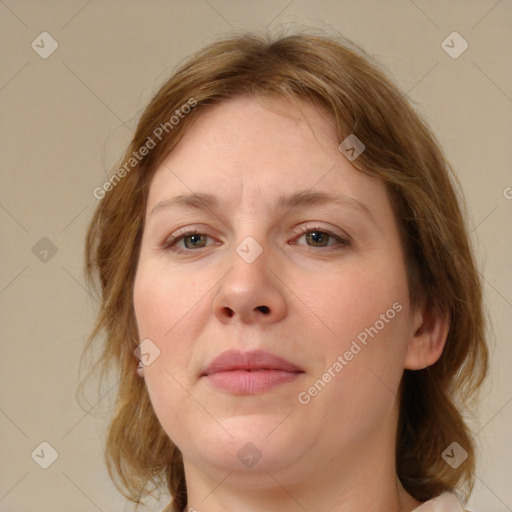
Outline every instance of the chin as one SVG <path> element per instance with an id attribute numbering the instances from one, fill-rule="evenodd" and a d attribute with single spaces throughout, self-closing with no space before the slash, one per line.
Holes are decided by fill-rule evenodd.
<path id="1" fill-rule="evenodd" d="M 205 446 L 209 448 L 201 452 L 201 456 L 209 459 L 213 465 L 226 470 L 244 472 L 249 470 L 254 473 L 259 471 L 268 472 L 277 471 L 289 467 L 293 460 L 300 457 L 300 453 L 295 453 L 299 445 L 304 450 L 304 442 L 301 428 L 282 421 L 285 416 L 279 418 L 262 413 L 239 416 L 234 416 L 222 420 L 221 423 L 225 430 L 220 427 L 216 428 L 210 425 L 198 434 L 198 446 Z"/>

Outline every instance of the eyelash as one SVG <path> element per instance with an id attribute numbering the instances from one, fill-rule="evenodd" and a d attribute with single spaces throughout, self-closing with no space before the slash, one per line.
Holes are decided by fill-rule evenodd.
<path id="1" fill-rule="evenodd" d="M 298 243 L 295 241 L 310 233 L 320 233 L 325 234 L 339 242 L 337 244 L 329 245 L 324 247 L 306 246 L 311 249 L 321 249 L 324 251 L 335 250 L 339 250 L 347 246 L 351 245 L 351 240 L 343 238 L 329 230 L 318 226 L 308 226 L 299 233 L 292 245 L 296 245 Z M 163 245 L 164 250 L 172 251 L 178 253 L 190 253 L 207 247 L 207 246 L 196 249 L 185 249 L 176 247 L 177 243 L 189 236 L 194 235 L 199 235 L 211 238 L 210 236 L 197 230 L 190 229 L 168 238 Z"/>

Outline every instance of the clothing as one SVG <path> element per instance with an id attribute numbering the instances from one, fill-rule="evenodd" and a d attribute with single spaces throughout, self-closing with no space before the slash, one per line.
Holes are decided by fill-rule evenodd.
<path id="1" fill-rule="evenodd" d="M 464 512 L 464 509 L 454 494 L 449 492 L 444 492 L 438 497 L 428 501 L 416 508 L 413 512 Z"/>

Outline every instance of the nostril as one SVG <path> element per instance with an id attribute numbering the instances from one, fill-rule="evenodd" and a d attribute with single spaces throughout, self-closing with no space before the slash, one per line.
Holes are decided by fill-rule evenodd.
<path id="1" fill-rule="evenodd" d="M 228 307 L 225 307 L 224 310 L 227 316 L 230 318 L 234 315 L 234 313 L 232 309 Z"/>
<path id="2" fill-rule="evenodd" d="M 258 306 L 257 309 L 259 309 L 262 313 L 267 314 L 268 314 L 270 310 L 269 307 L 265 306 Z"/>

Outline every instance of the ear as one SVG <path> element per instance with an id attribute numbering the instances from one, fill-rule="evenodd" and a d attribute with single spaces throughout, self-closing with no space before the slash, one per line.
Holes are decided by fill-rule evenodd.
<path id="1" fill-rule="evenodd" d="M 407 349 L 404 366 L 406 369 L 415 370 L 423 369 L 434 364 L 440 358 L 446 342 L 450 324 L 449 313 L 435 310 L 428 304 L 416 310 L 413 315 L 412 328 L 413 333 Z"/>

